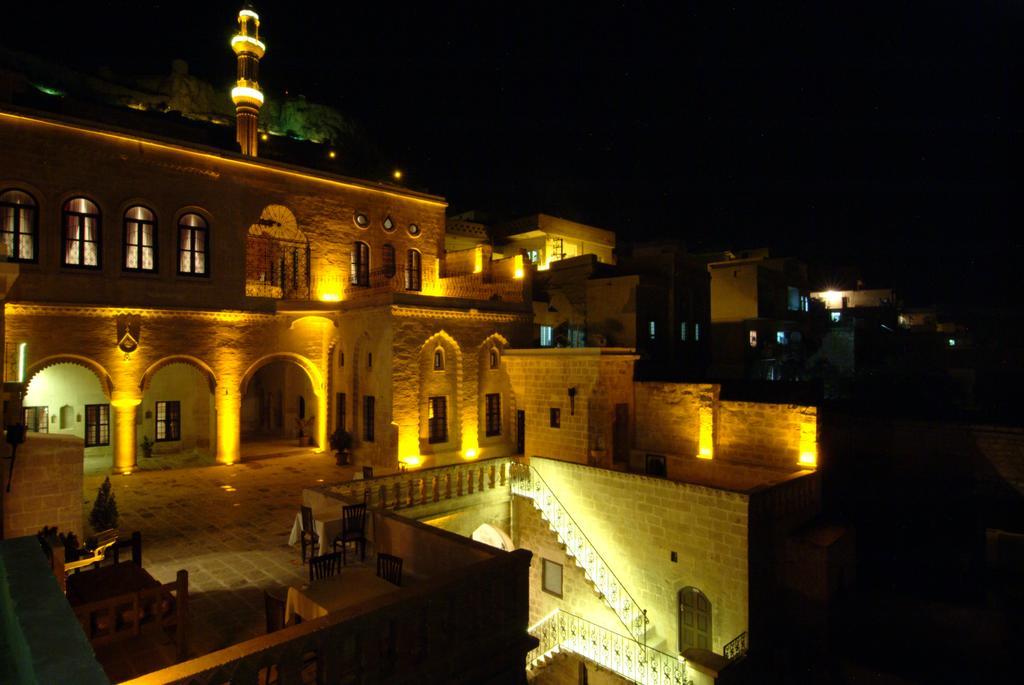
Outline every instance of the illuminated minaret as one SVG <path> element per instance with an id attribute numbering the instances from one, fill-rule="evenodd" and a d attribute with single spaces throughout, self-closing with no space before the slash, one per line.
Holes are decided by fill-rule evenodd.
<path id="1" fill-rule="evenodd" d="M 239 31 L 231 40 L 231 46 L 237 57 L 237 82 L 231 93 L 236 109 L 236 139 L 240 146 L 243 155 L 257 156 L 259 110 L 265 100 L 258 84 L 258 72 L 259 62 L 265 53 L 265 44 L 259 40 L 259 16 L 247 5 L 238 14 Z"/>

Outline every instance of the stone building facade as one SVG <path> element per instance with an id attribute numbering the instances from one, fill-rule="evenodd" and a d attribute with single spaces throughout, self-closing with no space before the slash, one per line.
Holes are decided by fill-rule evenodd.
<path id="1" fill-rule="evenodd" d="M 243 414 L 260 406 L 275 415 L 279 435 L 293 435 L 304 427 L 315 445 L 325 450 L 330 433 L 342 425 L 354 435 L 357 460 L 383 466 L 435 463 L 506 451 L 512 440 L 507 382 L 491 356 L 528 335 L 527 278 L 501 262 L 487 265 L 486 274 L 447 274 L 444 264 L 444 200 L 396 186 L 360 181 L 4 106 L 0 113 L 0 140 L 6 152 L 0 192 L 16 191 L 23 204 L 18 237 L 20 277 L 6 297 L 6 380 L 31 384 L 39 374 L 72 363 L 90 370 L 108 407 L 99 414 L 104 425 L 84 427 L 94 446 L 108 450 L 118 472 L 134 468 L 143 434 L 152 431 L 154 378 L 170 365 L 189 364 L 206 382 L 211 396 L 205 422 L 197 410 L 185 409 L 176 429 L 184 444 L 210 450 L 222 464 L 241 459 Z M 283 396 L 282 384 L 260 370 L 279 361 L 289 366 L 309 390 Z M 447 426 L 441 440 L 429 435 L 429 398 L 444 398 Z M 479 388 L 502 395 L 488 436 Z M 178 402 L 165 378 L 155 384 L 164 399 Z M 444 369 L 433 369 L 433 349 L 443 349 Z M 15 368 L 15 351 L 24 343 L 24 368 Z M 271 396 L 249 402 L 257 384 Z M 52 425 L 61 407 L 47 407 Z M 281 418 L 305 421 L 293 429 Z M 71 407 L 79 425 L 83 407 Z"/>

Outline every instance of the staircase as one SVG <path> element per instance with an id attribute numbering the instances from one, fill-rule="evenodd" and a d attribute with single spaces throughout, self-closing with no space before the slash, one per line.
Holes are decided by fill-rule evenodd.
<path id="1" fill-rule="evenodd" d="M 556 610 L 529 629 L 530 634 L 538 638 L 539 644 L 527 657 L 528 677 L 533 678 L 541 669 L 550 664 L 562 654 L 571 653 L 611 671 L 628 680 L 646 685 L 689 685 L 688 667 L 684 660 L 639 643 L 634 639 L 614 632 L 567 612 Z"/>
<path id="2" fill-rule="evenodd" d="M 600 597 L 616 614 L 633 640 L 646 648 L 649 638 L 653 638 L 652 628 L 644 610 L 636 602 L 599 553 L 538 472 L 528 464 L 514 463 L 510 471 L 511 492 L 531 500 L 565 549 L 566 553 L 583 572 Z"/>

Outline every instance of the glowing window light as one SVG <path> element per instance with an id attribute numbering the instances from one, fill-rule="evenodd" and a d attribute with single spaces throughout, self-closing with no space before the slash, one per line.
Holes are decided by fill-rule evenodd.
<path id="1" fill-rule="evenodd" d="M 515 255 L 514 260 L 514 279 L 522 279 L 524 276 L 524 270 L 523 257 L 520 253 L 520 255 Z"/>
<path id="2" fill-rule="evenodd" d="M 712 459 L 714 450 L 713 445 L 713 414 L 712 407 L 708 406 L 701 406 L 699 409 L 699 440 L 697 457 L 703 459 Z"/>

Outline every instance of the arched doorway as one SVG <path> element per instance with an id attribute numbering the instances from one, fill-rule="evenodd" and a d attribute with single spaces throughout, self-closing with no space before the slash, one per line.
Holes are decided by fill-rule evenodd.
<path id="1" fill-rule="evenodd" d="M 95 370 L 82 364 L 68 361 L 50 364 L 31 374 L 23 401 L 23 418 L 28 430 L 40 433 L 71 435 L 83 439 L 85 446 L 85 458 L 83 467 L 86 473 L 102 473 L 112 466 L 113 453 L 114 417 L 110 406 L 109 387 L 105 388 Z"/>
<path id="2" fill-rule="evenodd" d="M 137 429 L 140 448 L 138 455 L 139 465 L 144 468 L 147 455 L 144 446 L 149 443 L 152 456 L 158 457 L 174 466 L 191 466 L 211 462 L 215 452 L 216 419 L 214 397 L 215 381 L 209 369 L 200 362 L 184 358 L 172 358 L 155 365 L 146 373 L 142 386 L 142 401 L 137 411 Z"/>
<path id="3" fill-rule="evenodd" d="M 296 359 L 286 356 L 275 356 L 254 365 L 243 381 L 240 426 L 243 458 L 279 454 L 302 448 L 318 447 L 318 427 L 321 417 L 317 416 L 319 405 L 319 393 L 308 369 Z"/>
<path id="4" fill-rule="evenodd" d="M 515 549 L 513 542 L 507 533 L 494 525 L 488 524 L 482 524 L 472 533 L 471 538 L 476 541 L 480 542 L 505 551 L 511 551 Z"/>

